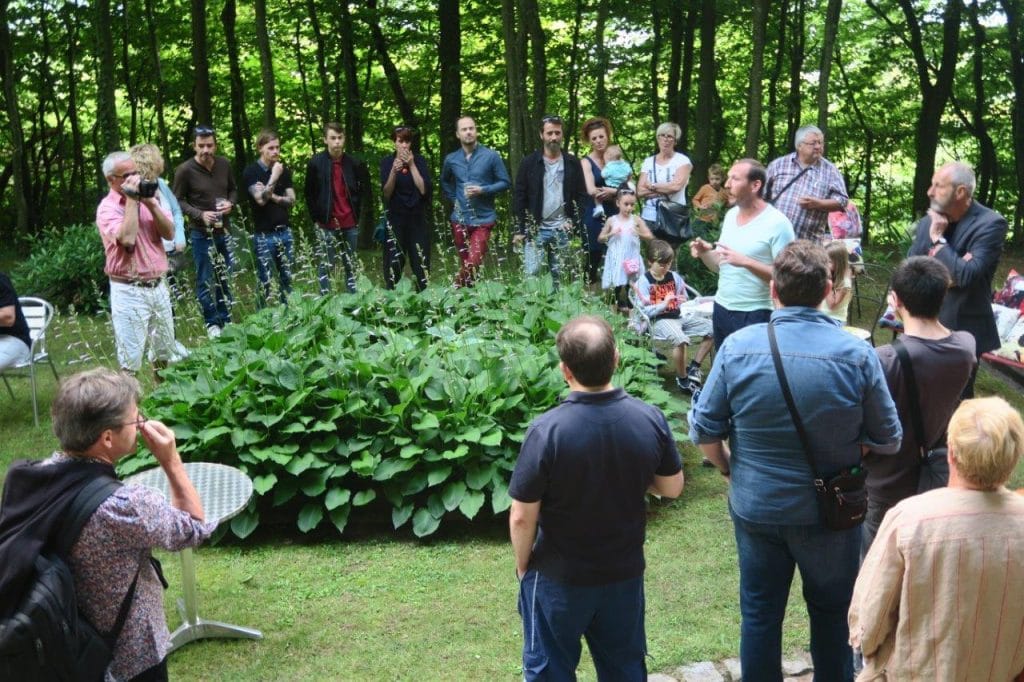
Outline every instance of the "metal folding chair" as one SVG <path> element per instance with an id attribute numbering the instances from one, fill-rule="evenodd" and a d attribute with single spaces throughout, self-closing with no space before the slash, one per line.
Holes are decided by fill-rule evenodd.
<path id="1" fill-rule="evenodd" d="M 52 305 L 43 299 L 32 297 L 19 297 L 19 302 L 29 328 L 31 342 L 29 360 L 25 362 L 0 370 L 0 376 L 13 400 L 15 396 L 8 381 L 8 375 L 21 374 L 20 370 L 28 369 L 31 387 L 35 425 L 39 427 L 37 388 L 35 369 L 36 364 L 46 362 L 50 367 L 55 379 L 59 381 L 55 367 L 46 349 L 45 332 L 54 318 L 54 309 Z"/>

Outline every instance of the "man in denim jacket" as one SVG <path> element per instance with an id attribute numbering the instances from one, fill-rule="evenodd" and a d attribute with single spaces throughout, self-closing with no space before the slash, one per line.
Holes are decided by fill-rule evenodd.
<path id="1" fill-rule="evenodd" d="M 732 333 L 721 347 L 701 395 L 689 415 L 690 437 L 730 482 L 729 505 L 734 524 L 740 571 L 741 638 L 740 655 L 745 681 L 781 680 L 781 640 L 783 620 L 795 566 L 800 570 L 810 620 L 811 650 L 816 677 L 829 680 L 853 680 L 853 671 L 846 616 L 859 563 L 860 527 L 842 531 L 829 530 L 820 520 L 813 475 L 783 397 L 774 366 L 765 324 L 756 324 Z M 843 468 L 857 466 L 866 447 L 881 455 L 897 452 L 903 432 L 874 349 L 848 333 L 816 307 L 830 290 L 828 259 L 822 247 L 800 239 L 788 245 L 774 261 L 770 293 L 777 308 L 771 316 L 787 380 L 810 443 L 817 470 L 828 479 Z"/>

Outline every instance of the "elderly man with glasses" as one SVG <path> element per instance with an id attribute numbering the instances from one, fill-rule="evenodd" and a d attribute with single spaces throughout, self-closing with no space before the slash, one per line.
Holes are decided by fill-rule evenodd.
<path id="1" fill-rule="evenodd" d="M 155 197 L 156 182 L 143 186 L 133 160 L 127 152 L 117 151 L 108 155 L 103 162 L 102 170 L 110 189 L 97 208 L 96 223 L 104 245 L 106 258 L 104 270 L 110 281 L 110 303 L 117 358 L 122 371 L 134 374 L 141 368 L 143 354 L 148 338 L 150 345 L 150 354 L 158 368 L 177 358 L 173 318 L 169 291 L 164 276 L 169 266 L 161 238 L 173 239 L 174 227 L 170 214 Z"/>
<path id="2" fill-rule="evenodd" d="M 849 200 L 844 180 L 835 166 L 823 156 L 824 146 L 823 132 L 815 125 L 807 125 L 798 129 L 794 138 L 795 151 L 774 160 L 768 165 L 765 198 L 789 218 L 792 223 L 798 239 L 807 239 L 821 244 L 832 239 L 827 225 L 829 212 L 844 210 Z"/>

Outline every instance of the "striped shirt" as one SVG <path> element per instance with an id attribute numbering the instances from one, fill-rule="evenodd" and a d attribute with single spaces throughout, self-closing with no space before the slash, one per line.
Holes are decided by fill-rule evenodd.
<path id="1" fill-rule="evenodd" d="M 866 665 L 861 679 L 952 681 L 1010 680 L 1024 669 L 1024 498 L 1003 488 L 996 491 L 976 491 L 957 488 L 943 488 L 904 500 L 888 512 L 857 578 L 849 616 L 851 643 L 862 647 Z"/>

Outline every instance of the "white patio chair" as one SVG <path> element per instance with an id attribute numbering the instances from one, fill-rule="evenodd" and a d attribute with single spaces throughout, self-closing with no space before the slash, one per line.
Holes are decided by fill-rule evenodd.
<path id="1" fill-rule="evenodd" d="M 32 297 L 19 297 L 19 302 L 29 328 L 31 343 L 29 360 L 25 362 L 0 370 L 0 375 L 12 399 L 16 398 L 7 379 L 9 375 L 21 374 L 20 370 L 28 369 L 31 387 L 35 425 L 39 426 L 37 387 L 35 371 L 35 365 L 44 362 L 48 363 L 56 380 L 59 380 L 55 367 L 46 349 L 45 333 L 54 316 L 54 309 L 52 305 L 43 299 Z"/>

